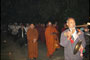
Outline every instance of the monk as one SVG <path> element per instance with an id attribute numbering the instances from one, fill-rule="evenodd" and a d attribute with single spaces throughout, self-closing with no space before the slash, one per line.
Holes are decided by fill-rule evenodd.
<path id="1" fill-rule="evenodd" d="M 56 48 L 55 46 L 55 42 L 57 39 L 57 34 L 58 32 L 55 27 L 53 27 L 51 22 L 48 22 L 47 29 L 46 27 L 45 33 L 46 41 L 47 51 L 47 55 L 50 59 L 52 57 L 54 52 Z"/>
<path id="2" fill-rule="evenodd" d="M 28 55 L 29 59 L 34 60 L 32 59 L 36 59 L 38 56 L 38 41 L 37 43 L 38 37 L 38 33 L 36 29 L 35 28 L 34 24 L 30 24 L 30 26 L 27 32 L 27 36 L 28 46 Z"/>

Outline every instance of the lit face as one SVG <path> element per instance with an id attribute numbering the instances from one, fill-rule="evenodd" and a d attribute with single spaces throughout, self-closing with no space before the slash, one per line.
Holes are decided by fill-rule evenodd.
<path id="1" fill-rule="evenodd" d="M 32 29 L 35 27 L 34 24 L 31 24 L 30 27 Z"/>
<path id="2" fill-rule="evenodd" d="M 74 29 L 76 25 L 75 20 L 73 18 L 69 18 L 67 22 L 67 26 L 72 29 Z"/>
<path id="3" fill-rule="evenodd" d="M 48 22 L 48 26 L 51 26 L 53 24 L 50 22 Z"/>

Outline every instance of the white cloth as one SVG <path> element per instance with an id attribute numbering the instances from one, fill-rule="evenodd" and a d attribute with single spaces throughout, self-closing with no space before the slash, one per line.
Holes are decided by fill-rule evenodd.
<path id="1" fill-rule="evenodd" d="M 78 35 L 76 29 L 75 30 L 75 31 L 72 35 L 74 39 L 74 41 L 77 39 Z M 71 28 L 70 31 L 72 31 Z"/>
<path id="2" fill-rule="evenodd" d="M 77 31 L 75 29 L 75 31 L 72 35 L 74 39 L 74 41 L 77 39 L 78 35 L 77 36 Z"/>
<path id="3" fill-rule="evenodd" d="M 23 28 L 22 31 L 22 39 L 24 37 L 23 34 Z"/>
<path id="4" fill-rule="evenodd" d="M 12 34 L 15 35 L 18 33 L 18 29 L 21 27 L 17 26 L 14 26 L 14 25 L 10 27 L 12 30 Z"/>
<path id="5" fill-rule="evenodd" d="M 26 33 L 29 27 L 25 27 L 25 31 Z"/>

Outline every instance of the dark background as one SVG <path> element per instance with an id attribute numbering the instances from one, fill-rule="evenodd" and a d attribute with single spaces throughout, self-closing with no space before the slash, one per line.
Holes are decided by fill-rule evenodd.
<path id="1" fill-rule="evenodd" d="M 26 22 L 31 23 L 31 22 L 38 23 L 40 22 L 41 23 L 45 23 L 49 20 L 53 22 L 57 21 L 59 25 L 59 26 L 63 26 L 63 24 L 67 21 L 65 20 L 69 17 L 74 17 L 76 20 L 77 25 L 83 24 L 88 22 L 89 20 L 89 0 L 1 0 L 1 22 L 2 24 L 6 23 L 4 24 L 16 22 L 28 23 Z"/>

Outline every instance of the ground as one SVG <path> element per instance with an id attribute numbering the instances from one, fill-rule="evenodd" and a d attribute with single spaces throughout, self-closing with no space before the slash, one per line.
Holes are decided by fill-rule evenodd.
<path id="1" fill-rule="evenodd" d="M 20 47 L 18 43 L 13 41 L 13 37 L 9 35 L 6 35 L 8 34 L 4 31 L 5 32 L 1 32 L 1 60 L 28 60 L 27 46 Z M 46 53 L 47 51 L 45 43 L 41 43 L 39 39 L 38 43 L 39 43 L 38 49 L 39 47 L 39 55 L 37 59 L 37 60 L 64 60 L 64 51 L 63 47 L 62 47 L 55 51 L 52 58 L 50 59 L 46 56 Z M 89 58 L 84 58 L 84 60 L 89 60 Z"/>

